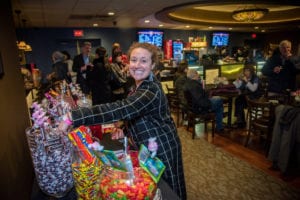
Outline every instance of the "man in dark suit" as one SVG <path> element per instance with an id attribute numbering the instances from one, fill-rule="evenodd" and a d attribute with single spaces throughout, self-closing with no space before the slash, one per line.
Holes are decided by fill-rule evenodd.
<path id="1" fill-rule="evenodd" d="M 84 42 L 81 47 L 81 54 L 78 55 L 74 57 L 73 62 L 73 66 L 72 68 L 74 72 L 77 72 L 77 82 L 80 86 L 81 89 L 84 94 L 89 94 L 90 90 L 90 89 L 87 82 L 86 75 L 87 70 L 93 66 L 92 61 L 90 54 L 91 52 L 92 46 L 90 42 Z"/>

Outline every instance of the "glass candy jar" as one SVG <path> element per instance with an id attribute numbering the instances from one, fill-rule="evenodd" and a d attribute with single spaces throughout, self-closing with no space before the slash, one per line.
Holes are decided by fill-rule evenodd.
<path id="1" fill-rule="evenodd" d="M 78 199 L 100 199 L 99 196 L 99 188 L 100 174 L 103 166 L 101 162 L 95 157 L 91 163 L 87 162 L 84 158 L 81 151 L 77 148 L 75 146 L 73 151 L 72 158 L 72 171 L 76 190 Z"/>
<path id="2" fill-rule="evenodd" d="M 120 200 L 133 199 L 140 200 L 149 199 L 153 199 L 155 195 L 156 189 L 156 184 L 148 174 L 142 168 L 138 167 L 134 167 L 134 179 L 131 181 L 129 172 L 118 170 L 111 167 L 105 167 L 101 175 L 100 188 L 101 195 L 102 199 L 115 200 Z"/>
<path id="3" fill-rule="evenodd" d="M 54 197 L 59 198 L 65 196 L 72 188 L 74 184 L 72 174 L 71 163 L 72 145 L 68 138 L 63 134 L 54 129 L 46 133 L 45 134 L 45 130 L 41 129 L 27 128 L 26 131 L 26 135 L 30 151 L 35 173 L 36 179 L 40 189 L 46 194 Z"/>

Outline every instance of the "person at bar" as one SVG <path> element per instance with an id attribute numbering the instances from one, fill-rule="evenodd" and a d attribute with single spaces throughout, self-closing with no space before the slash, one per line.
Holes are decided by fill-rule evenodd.
<path id="1" fill-rule="evenodd" d="M 251 99 L 257 99 L 262 96 L 262 92 L 259 88 L 259 77 L 255 74 L 255 70 L 253 66 L 254 65 L 245 65 L 243 71 L 242 75 L 236 80 L 233 83 L 240 92 L 240 95 L 236 98 L 235 103 L 235 113 L 236 121 L 234 125 L 235 127 L 240 128 L 244 128 L 246 127 L 246 123 L 244 110 L 247 106 L 246 96 Z"/>
<path id="2" fill-rule="evenodd" d="M 268 96 L 278 96 L 287 93 L 287 90 L 292 90 L 293 92 L 296 88 L 296 74 L 300 71 L 296 69 L 295 65 L 291 59 L 292 55 L 291 50 L 291 42 L 287 40 L 284 40 L 279 43 L 279 48 L 275 49 L 272 55 L 266 62 L 262 69 L 262 74 L 268 77 Z"/>
<path id="3" fill-rule="evenodd" d="M 86 72 L 93 66 L 92 61 L 91 55 L 92 44 L 89 42 L 84 42 L 81 47 L 81 53 L 73 58 L 73 65 L 72 70 L 77 73 L 76 83 L 77 83 L 80 85 L 81 89 L 84 94 L 88 94 L 90 93 L 90 89 L 88 86 L 87 80 L 86 77 Z"/>
<path id="4" fill-rule="evenodd" d="M 97 105 L 90 108 L 81 108 L 73 110 L 62 118 L 66 119 L 59 124 L 59 129 L 65 131 L 72 122 L 74 127 L 82 125 L 100 124 L 117 122 L 123 119 L 128 125 L 128 129 L 126 132 L 132 139 L 136 146 L 143 144 L 147 146 L 149 137 L 156 137 L 158 145 L 157 157 L 167 166 L 162 177 L 181 199 L 186 199 L 186 192 L 184 175 L 182 159 L 181 144 L 174 121 L 171 116 L 167 100 L 162 88 L 161 84 L 156 78 L 152 71 L 157 62 L 157 48 L 151 44 L 145 43 L 133 43 L 128 52 L 129 58 L 129 69 L 130 75 L 135 79 L 135 89 L 129 94 L 127 98 L 110 103 Z M 113 139 L 118 139 L 124 137 L 124 132 L 119 129 L 111 135 Z"/>

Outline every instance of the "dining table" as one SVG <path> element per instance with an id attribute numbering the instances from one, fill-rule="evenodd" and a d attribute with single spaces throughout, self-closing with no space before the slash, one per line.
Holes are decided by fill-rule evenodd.
<path id="1" fill-rule="evenodd" d="M 232 128 L 232 115 L 234 99 L 240 94 L 239 90 L 232 84 L 220 84 L 216 85 L 215 84 L 211 85 L 207 85 L 206 84 L 205 89 L 209 95 L 209 97 L 219 96 L 220 97 L 223 99 L 223 104 L 227 104 L 227 120 L 226 127 L 228 128 Z"/>

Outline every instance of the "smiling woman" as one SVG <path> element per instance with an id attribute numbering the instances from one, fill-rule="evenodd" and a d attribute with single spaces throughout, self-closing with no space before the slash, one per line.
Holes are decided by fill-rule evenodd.
<path id="1" fill-rule="evenodd" d="M 153 45 L 149 45 L 146 43 L 134 43 L 129 50 L 129 58 L 130 62 L 129 67 L 129 71 L 131 75 L 134 79 L 136 83 L 137 88 L 139 84 L 149 76 L 158 61 L 157 58 L 157 47 L 156 49 Z M 147 49 L 145 48 L 148 47 Z"/>
<path id="2" fill-rule="evenodd" d="M 62 122 L 59 126 L 61 130 L 65 130 L 70 125 L 69 121 L 72 120 L 74 127 L 82 125 L 113 123 L 124 119 L 127 128 L 126 132 L 118 128 L 112 134 L 112 139 L 119 139 L 124 137 L 124 135 L 129 136 L 133 141 L 135 147 L 142 145 L 148 146 L 148 139 L 155 137 L 158 145 L 157 156 L 165 165 L 166 167 L 162 177 L 172 189 L 182 200 L 186 199 L 186 194 L 181 151 L 181 145 L 174 122 L 171 116 L 167 99 L 162 89 L 161 84 L 156 78 L 152 71 L 157 61 L 157 47 L 147 43 L 134 43 L 129 50 L 129 69 L 130 75 L 135 79 L 135 88 L 127 98 L 111 103 L 96 105 L 90 108 L 81 108 L 74 110 L 65 116 L 66 122 Z"/>

